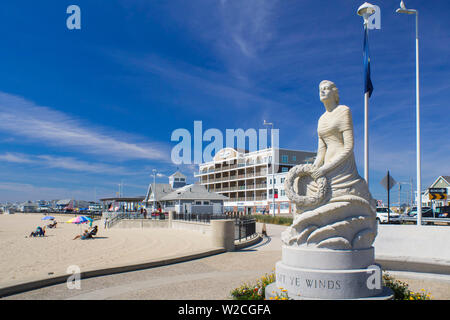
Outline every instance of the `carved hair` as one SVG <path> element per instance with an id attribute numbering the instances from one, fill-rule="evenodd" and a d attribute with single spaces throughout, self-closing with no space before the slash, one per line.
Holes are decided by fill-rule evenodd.
<path id="1" fill-rule="evenodd" d="M 336 86 L 334 82 L 328 80 L 324 80 L 320 82 L 319 87 L 320 87 L 324 84 L 328 84 L 331 88 L 331 89 L 334 94 L 337 106 L 338 105 L 339 105 L 340 100 L 338 88 Z"/>

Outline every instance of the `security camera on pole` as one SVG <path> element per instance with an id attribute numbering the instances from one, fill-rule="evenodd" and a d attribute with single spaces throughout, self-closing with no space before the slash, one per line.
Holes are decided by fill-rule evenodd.
<path id="1" fill-rule="evenodd" d="M 368 29 L 380 29 L 381 22 L 380 21 L 380 7 L 368 3 L 366 2 L 357 9 L 357 14 L 363 17 L 364 21 L 364 49 L 363 53 L 364 59 L 364 106 L 364 142 L 364 178 L 369 185 L 369 166 L 368 137 L 368 109 L 369 99 L 371 96 L 373 90 L 373 86 L 370 77 L 370 62 L 368 40 Z"/>

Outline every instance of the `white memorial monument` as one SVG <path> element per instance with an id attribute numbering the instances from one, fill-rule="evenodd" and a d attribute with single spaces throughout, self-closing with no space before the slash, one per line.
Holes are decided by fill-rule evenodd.
<path id="1" fill-rule="evenodd" d="M 292 225 L 282 233 L 282 260 L 276 264 L 276 282 L 266 287 L 266 299 L 281 293 L 280 287 L 286 290 L 290 299 L 388 299 L 392 297 L 390 289 L 381 287 L 382 279 L 381 268 L 374 264 L 374 249 L 372 245 L 377 234 L 376 207 L 365 180 L 358 174 L 353 153 L 354 141 L 352 116 L 349 107 L 339 104 L 339 94 L 337 88 L 333 82 L 325 80 L 320 83 L 319 89 L 320 99 L 327 110 L 318 120 L 318 151 L 314 164 L 298 165 L 290 170 L 285 181 L 286 195 L 296 204 L 296 211 Z"/>

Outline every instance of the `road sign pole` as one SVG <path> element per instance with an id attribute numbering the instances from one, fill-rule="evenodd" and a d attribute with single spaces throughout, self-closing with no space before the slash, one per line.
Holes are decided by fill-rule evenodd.
<path id="1" fill-rule="evenodd" d="M 388 210 L 388 225 L 390 222 L 390 175 L 388 170 L 387 175 L 387 189 L 388 195 L 387 193 Z"/>

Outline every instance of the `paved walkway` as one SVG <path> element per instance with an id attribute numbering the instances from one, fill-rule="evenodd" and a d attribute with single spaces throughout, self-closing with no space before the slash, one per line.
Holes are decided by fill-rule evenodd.
<path id="1" fill-rule="evenodd" d="M 277 261 L 281 259 L 281 245 L 280 234 L 286 227 L 273 225 L 267 225 L 268 238 L 253 246 L 239 251 L 220 254 L 196 260 L 151 269 L 82 280 L 80 290 L 75 289 L 69 290 L 65 284 L 57 285 L 4 298 L 7 299 L 132 299 L 170 299 L 181 300 L 230 299 L 230 291 L 246 282 L 252 283 L 265 274 L 272 271 Z M 379 235 L 375 244 L 376 255 L 389 256 L 408 256 L 412 254 L 424 259 L 431 259 L 440 258 L 440 261 L 449 261 L 449 250 L 445 250 L 443 246 L 449 243 L 450 233 L 450 227 L 435 227 L 427 226 L 423 229 L 417 230 L 415 226 L 390 226 L 380 226 Z M 417 291 L 422 288 L 428 289 L 436 299 L 450 299 L 450 275 L 432 275 L 403 272 L 393 272 L 394 277 L 408 282 L 413 290 Z M 434 251 L 434 246 L 437 240 L 446 242 L 441 243 Z"/>

